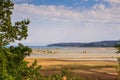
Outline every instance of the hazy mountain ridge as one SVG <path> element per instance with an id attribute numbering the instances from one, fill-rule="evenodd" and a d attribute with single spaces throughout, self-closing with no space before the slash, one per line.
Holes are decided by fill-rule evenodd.
<path id="1" fill-rule="evenodd" d="M 60 47 L 112 47 L 117 44 L 120 44 L 120 41 L 116 41 L 118 40 L 114 41 L 100 41 L 96 42 L 84 43 L 58 43 L 46 45 L 49 47 L 53 46 Z"/>

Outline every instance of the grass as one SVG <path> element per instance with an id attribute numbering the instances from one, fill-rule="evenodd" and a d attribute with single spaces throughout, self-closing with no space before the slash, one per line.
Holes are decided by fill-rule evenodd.
<path id="1" fill-rule="evenodd" d="M 72 70 L 77 70 L 75 69 L 79 70 L 77 69 L 83 70 L 94 69 L 107 68 L 113 68 L 117 65 L 103 65 L 99 66 L 101 65 L 96 66 L 92 66 L 84 65 L 65 65 L 67 66 L 59 65 L 52 65 L 48 66 L 45 66 L 40 69 L 43 70 L 59 70 L 63 67 L 66 67 Z"/>
<path id="2" fill-rule="evenodd" d="M 62 70 L 63 72 L 62 68 L 66 68 L 67 71 L 66 72 L 71 74 L 67 74 L 67 78 L 70 78 L 67 80 L 99 80 L 99 79 L 89 75 L 90 76 L 85 76 L 81 75 L 75 71 L 80 71 L 78 70 L 82 71 L 81 70 L 90 72 L 94 72 L 95 71 L 95 73 L 101 73 L 101 72 L 97 72 L 96 70 L 101 70 L 103 68 L 107 69 L 111 68 L 115 68 L 116 65 L 107 65 L 95 66 L 81 65 L 65 65 L 67 66 L 60 65 L 54 66 L 56 65 L 52 65 L 50 66 L 44 67 L 40 70 L 44 72 L 45 71 L 49 73 L 45 74 L 47 73 L 43 74 L 43 76 L 47 76 L 43 78 L 47 78 L 42 80 L 63 80 L 61 78 L 63 77 L 63 73 Z M 105 74 L 109 74 L 109 72 L 105 73 L 107 72 L 103 72 L 102 71 L 103 76 Z M 93 70 L 94 70 L 94 71 L 90 71 Z M 54 78 L 56 79 L 53 79 Z"/>
<path id="3" fill-rule="evenodd" d="M 61 72 L 56 73 L 51 74 L 53 75 L 42 75 L 42 80 L 82 80 L 86 80 L 86 79 L 80 76 L 76 74 L 75 74 L 72 72 L 71 71 L 68 67 L 62 67 L 59 71 Z M 87 79 L 88 80 L 93 80 L 92 77 L 91 79 Z M 67 79 L 65 79 L 65 78 L 66 78 Z"/>
<path id="4" fill-rule="evenodd" d="M 61 79 L 63 76 L 61 70 L 63 67 L 67 67 L 66 68 L 71 70 L 71 75 L 67 76 L 68 78 L 72 78 L 67 80 L 98 80 L 96 79 L 101 80 L 101 79 L 102 76 L 106 76 L 109 78 L 107 79 L 113 80 L 117 80 L 115 79 L 110 79 L 116 76 L 111 77 L 113 76 L 109 74 L 116 72 L 114 71 L 116 64 L 117 66 L 117 62 L 113 61 L 88 61 L 90 60 L 83 61 L 85 60 L 81 61 L 72 61 L 66 60 L 52 59 L 46 58 L 48 59 L 42 58 L 43 59 L 39 58 L 26 58 L 28 59 L 24 59 L 31 63 L 32 61 L 37 60 L 39 66 L 40 65 L 42 66 L 40 72 L 43 76 L 41 80 L 63 80 Z M 81 71 L 85 72 L 83 73 L 85 74 L 81 75 L 82 72 Z M 103 77 L 103 79 L 102 80 L 104 80 L 106 77 L 105 78 Z M 93 76 L 91 73 L 94 73 Z M 90 75 L 89 73 L 90 72 Z"/>

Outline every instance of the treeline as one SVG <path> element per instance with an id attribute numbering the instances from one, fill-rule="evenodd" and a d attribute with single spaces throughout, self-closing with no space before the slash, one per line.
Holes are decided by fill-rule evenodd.
<path id="1" fill-rule="evenodd" d="M 47 46 L 50 47 L 55 47 L 53 46 L 58 47 L 111 47 L 115 46 L 115 45 L 120 43 L 120 41 L 116 41 L 118 40 L 114 41 L 101 41 L 97 42 L 83 43 L 61 43 L 51 44 Z"/>

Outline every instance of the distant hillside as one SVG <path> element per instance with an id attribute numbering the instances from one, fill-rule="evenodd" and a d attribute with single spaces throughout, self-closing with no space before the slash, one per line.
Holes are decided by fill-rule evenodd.
<path id="1" fill-rule="evenodd" d="M 61 43 L 51 44 L 47 46 L 50 47 L 52 46 L 53 48 L 54 46 L 59 47 L 112 47 L 116 44 L 119 44 L 120 42 L 120 41 L 98 41 L 100 42 L 96 42 L 84 43 Z"/>

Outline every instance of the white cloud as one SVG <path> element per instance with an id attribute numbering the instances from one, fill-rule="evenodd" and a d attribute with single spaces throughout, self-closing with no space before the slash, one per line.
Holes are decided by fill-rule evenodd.
<path id="1" fill-rule="evenodd" d="M 20 3 L 27 3 L 28 1 L 32 1 L 30 0 L 12 0 L 13 2 Z"/>
<path id="2" fill-rule="evenodd" d="M 120 37 L 120 34 L 118 34 L 120 30 L 118 28 L 120 27 L 115 25 L 114 26 L 112 25 L 104 25 L 104 26 L 101 24 L 95 24 L 87 23 L 89 24 L 85 24 L 84 26 L 79 25 L 79 26 L 74 25 L 76 26 L 67 26 L 67 27 L 63 25 L 61 26 L 62 25 L 58 26 L 56 25 L 52 27 L 51 26 L 47 27 L 49 26 L 45 27 L 46 26 L 41 27 L 37 26 L 36 28 L 33 28 L 33 25 L 30 30 L 32 32 L 29 35 L 28 40 L 23 43 L 25 43 L 29 45 L 29 44 L 36 45 L 43 45 L 51 43 L 62 42 L 90 42 L 94 41 L 107 40 L 116 40 L 117 38 L 117 41 Z"/>
<path id="3" fill-rule="evenodd" d="M 104 0 L 104 1 L 112 3 L 120 3 L 120 0 Z"/>
<path id="4" fill-rule="evenodd" d="M 25 4 L 21 4 L 23 5 L 15 5 L 15 9 L 14 12 L 18 14 L 17 15 L 21 16 L 22 17 L 31 17 L 32 15 L 32 18 L 38 18 L 49 19 L 54 20 L 61 19 L 65 20 L 66 19 L 79 19 L 83 17 L 83 14 L 80 13 L 76 11 L 74 12 L 63 6 L 51 6 L 53 5 L 49 6 L 44 5 L 40 6 L 31 5 Z"/>
<path id="5" fill-rule="evenodd" d="M 72 9 L 64 7 L 65 6 L 47 6 L 45 5 L 39 6 L 24 4 L 16 4 L 15 7 L 15 11 L 14 9 L 15 15 L 15 16 L 20 17 L 34 19 L 52 20 L 53 21 L 69 21 L 67 22 L 72 21 L 72 22 L 75 21 L 90 22 L 105 23 L 119 23 L 120 21 L 120 8 L 119 8 L 120 6 L 108 8 L 105 8 L 105 5 L 101 4 L 97 4 L 93 6 L 93 9 L 81 11 L 76 11 Z"/>
<path id="6" fill-rule="evenodd" d="M 40 45 L 42 43 L 41 45 L 57 42 L 86 42 L 91 41 L 106 40 L 115 39 L 119 39 L 120 33 L 120 6 L 115 6 L 108 8 L 104 7 L 106 6 L 102 4 L 96 4 L 92 9 L 81 11 L 76 11 L 70 8 L 67 8 L 63 6 L 55 6 L 51 5 L 51 6 L 44 5 L 38 6 L 26 4 L 15 4 L 15 7 L 13 16 L 12 16 L 14 20 L 29 18 L 32 21 L 30 26 L 31 26 L 29 30 L 29 35 L 28 39 L 23 43 L 34 45 Z"/>
<path id="7" fill-rule="evenodd" d="M 95 4 L 93 7 L 93 9 L 105 9 L 105 5 L 103 4 Z"/>

